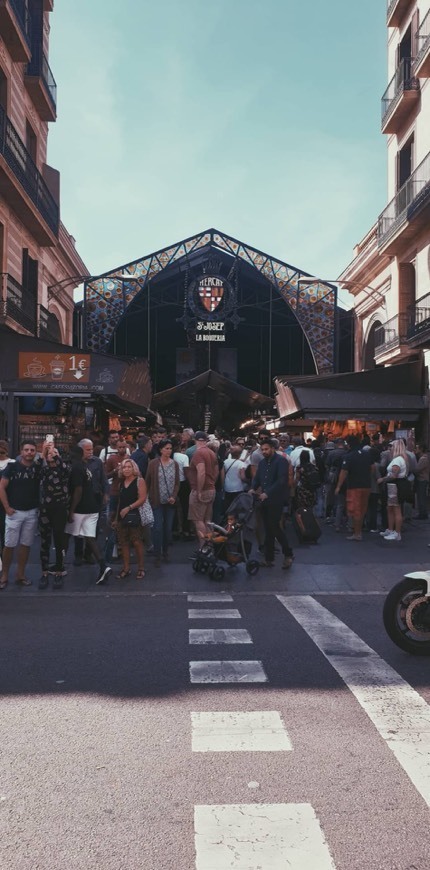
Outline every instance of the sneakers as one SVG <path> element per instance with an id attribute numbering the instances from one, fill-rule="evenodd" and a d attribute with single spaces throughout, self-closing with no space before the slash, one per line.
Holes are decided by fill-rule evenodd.
<path id="1" fill-rule="evenodd" d="M 388 533 L 390 534 L 385 534 L 384 536 L 384 540 L 393 541 L 401 541 L 401 535 L 394 531 L 392 531 Z"/>
<path id="2" fill-rule="evenodd" d="M 48 575 L 43 574 L 40 579 L 38 585 L 39 590 L 43 590 L 47 588 L 49 584 L 49 579 Z"/>
<path id="3" fill-rule="evenodd" d="M 100 572 L 98 577 L 96 581 L 96 585 L 102 585 L 106 583 L 112 574 L 112 570 L 109 566 L 105 566 L 105 567 L 100 569 Z"/>
<path id="4" fill-rule="evenodd" d="M 53 589 L 56 590 L 61 589 L 63 586 L 64 581 L 63 578 L 64 577 L 63 573 L 56 573 L 54 577 L 53 584 Z"/>
<path id="5" fill-rule="evenodd" d="M 294 560 L 294 556 L 285 556 L 283 561 L 282 568 L 284 570 L 288 570 L 292 565 Z"/>
<path id="6" fill-rule="evenodd" d="M 385 537 L 386 535 L 391 534 L 392 530 L 391 530 L 387 528 L 379 533 L 381 537 Z"/>

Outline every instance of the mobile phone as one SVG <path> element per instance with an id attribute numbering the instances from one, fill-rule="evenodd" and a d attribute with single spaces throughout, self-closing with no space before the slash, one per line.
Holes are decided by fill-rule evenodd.
<path id="1" fill-rule="evenodd" d="M 47 434 L 46 437 L 45 441 L 51 443 L 55 442 L 54 441 L 54 435 L 52 434 Z"/>

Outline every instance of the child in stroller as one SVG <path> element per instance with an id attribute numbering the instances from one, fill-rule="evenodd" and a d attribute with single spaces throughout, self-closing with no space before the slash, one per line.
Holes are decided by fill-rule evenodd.
<path id="1" fill-rule="evenodd" d="M 245 564 L 247 574 L 251 576 L 257 574 L 260 562 L 249 558 L 251 551 L 254 532 L 254 498 L 252 494 L 244 492 L 237 496 L 229 507 L 225 525 L 221 526 L 213 523 L 209 524 L 211 530 L 193 560 L 193 570 L 199 573 L 206 573 L 212 578 L 219 581 L 225 577 L 225 569 L 224 564 L 230 567 L 234 567 L 241 563 Z"/>

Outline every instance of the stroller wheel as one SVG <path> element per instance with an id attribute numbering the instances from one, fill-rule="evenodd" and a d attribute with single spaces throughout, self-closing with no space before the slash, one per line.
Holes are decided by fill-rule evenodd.
<path id="1" fill-rule="evenodd" d="M 197 573 L 200 571 L 200 561 L 199 559 L 195 559 L 192 564 L 193 571 Z"/>
<path id="2" fill-rule="evenodd" d="M 223 567 L 219 566 L 217 567 L 216 567 L 213 573 L 213 578 L 217 581 L 222 581 L 225 575 L 225 570 Z"/>
<path id="3" fill-rule="evenodd" d="M 200 561 L 200 564 L 199 569 L 200 567 L 200 572 L 204 574 L 207 573 L 209 565 L 208 561 L 205 559 L 204 559 Z"/>
<path id="4" fill-rule="evenodd" d="M 207 570 L 208 575 L 211 577 L 213 576 L 214 572 L 216 569 L 216 565 L 209 563 Z"/>
<path id="5" fill-rule="evenodd" d="M 253 576 L 257 574 L 259 570 L 260 565 L 258 561 L 254 560 L 253 560 L 246 562 L 246 571 L 249 576 Z"/>

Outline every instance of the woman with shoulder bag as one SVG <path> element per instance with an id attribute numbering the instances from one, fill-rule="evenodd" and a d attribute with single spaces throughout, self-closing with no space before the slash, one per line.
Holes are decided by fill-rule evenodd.
<path id="1" fill-rule="evenodd" d="M 117 578 L 124 579 L 130 575 L 130 547 L 134 545 L 138 564 L 137 579 L 143 579 L 145 575 L 144 566 L 143 531 L 139 509 L 147 499 L 147 488 L 136 463 L 128 457 L 118 467 L 118 474 L 120 481 L 119 497 L 116 519 L 113 524 L 116 529 L 119 543 L 122 551 L 123 567 Z"/>
<path id="2" fill-rule="evenodd" d="M 171 540 L 176 501 L 179 490 L 179 465 L 172 457 L 172 441 L 165 439 L 159 442 L 160 457 L 154 459 L 149 462 L 146 478 L 149 499 L 154 513 L 154 523 L 152 531 L 152 536 L 155 558 L 154 563 L 156 567 L 160 566 L 162 555 L 165 562 L 169 561 L 168 551 Z"/>
<path id="3" fill-rule="evenodd" d="M 387 491 L 387 504 L 388 526 L 386 530 L 380 533 L 385 540 L 394 541 L 400 541 L 403 518 L 402 509 L 404 502 L 410 499 L 411 486 L 408 480 L 409 467 L 408 458 L 403 440 L 397 439 L 392 443 L 391 450 L 391 454 L 392 458 L 387 467 L 386 472 L 386 476 L 378 478 L 377 484 L 385 483 Z"/>

